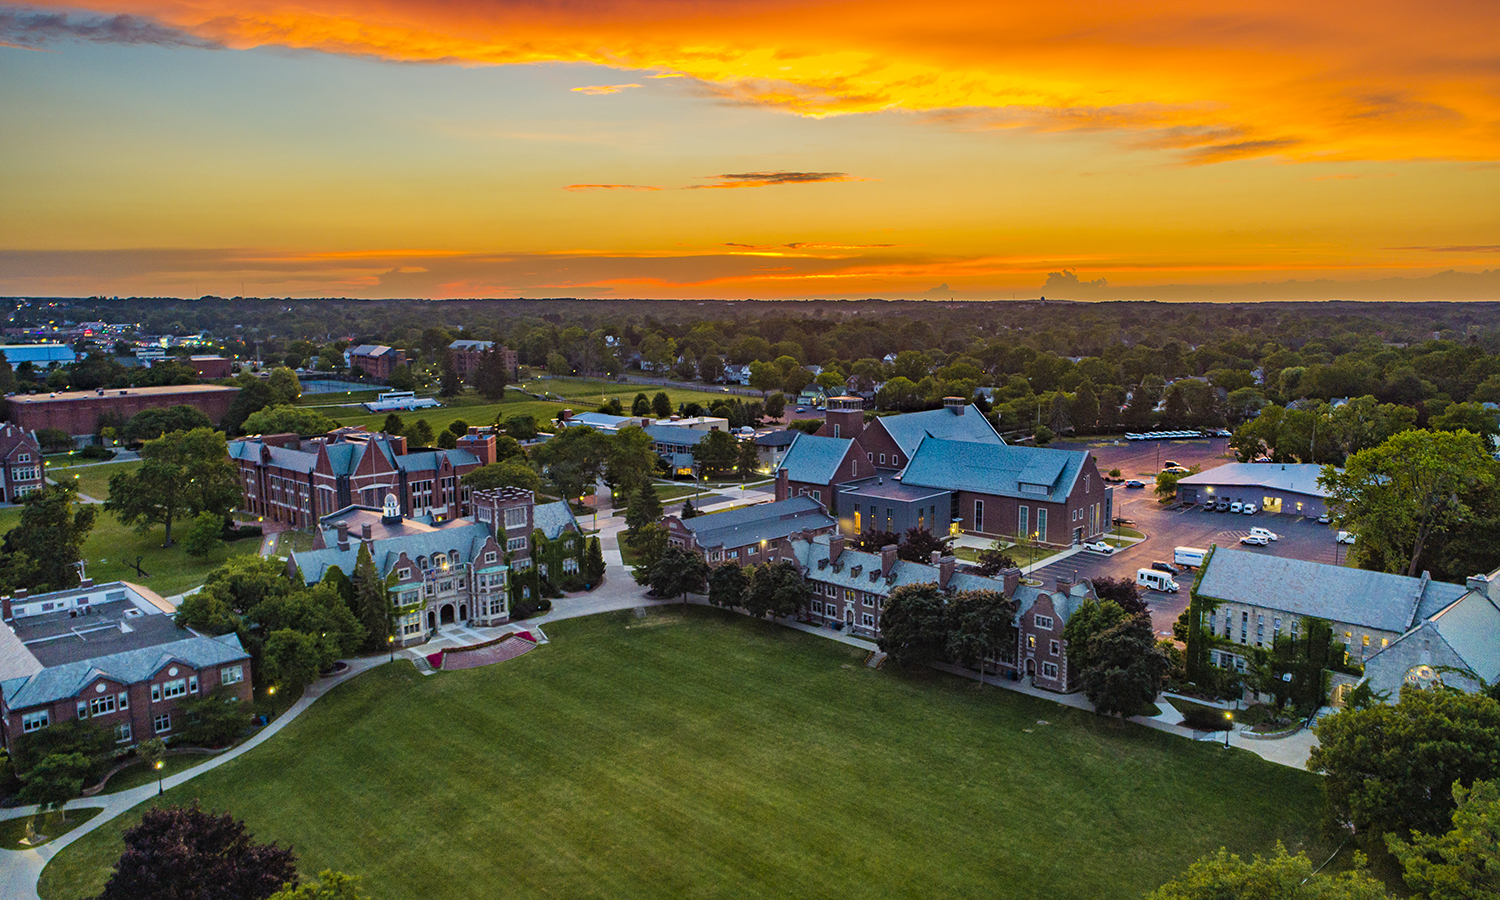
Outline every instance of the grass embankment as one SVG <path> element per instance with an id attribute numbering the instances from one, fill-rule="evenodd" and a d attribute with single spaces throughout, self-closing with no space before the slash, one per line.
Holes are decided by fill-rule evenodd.
<path id="1" fill-rule="evenodd" d="M 1271 851 L 1276 841 L 1314 853 L 1320 799 L 1315 776 L 1210 744 L 1201 744 L 949 676 L 864 667 L 864 651 L 715 609 L 673 607 L 639 619 L 627 612 L 554 623 L 550 645 L 499 666 L 423 677 L 408 665 L 382 666 L 334 690 L 273 740 L 151 802 L 202 804 L 243 818 L 258 839 L 296 847 L 304 873 L 334 868 L 361 875 L 376 900 L 400 898 L 543 897 L 1056 897 L 1135 898 L 1221 846 L 1242 854 Z M 42 874 L 41 897 L 68 900 L 98 892 L 139 810 L 107 824 L 60 852 Z"/>
<path id="2" fill-rule="evenodd" d="M 62 813 L 48 813 L 36 820 L 34 828 L 38 836 L 46 836 L 47 840 L 40 840 L 35 844 L 21 844 L 26 836 L 26 826 L 30 817 L 21 817 L 0 822 L 0 849 L 16 851 L 28 850 L 43 845 L 64 835 L 98 815 L 104 810 L 98 806 L 90 808 L 65 809 L 66 823 L 62 819 Z"/>

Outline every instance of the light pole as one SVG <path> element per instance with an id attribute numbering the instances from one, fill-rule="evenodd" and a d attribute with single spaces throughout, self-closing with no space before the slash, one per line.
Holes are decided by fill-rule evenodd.
<path id="1" fill-rule="evenodd" d="M 1230 749 L 1230 736 L 1232 728 L 1233 716 L 1231 712 L 1226 710 L 1224 714 L 1226 719 L 1225 734 L 1225 749 Z"/>
<path id="2" fill-rule="evenodd" d="M 388 648 L 390 652 L 390 663 L 394 662 L 394 635 L 388 635 Z"/>
<path id="3" fill-rule="evenodd" d="M 159 787 L 159 797 L 163 794 L 164 790 L 163 785 L 163 773 L 162 775 L 163 763 L 160 759 L 153 764 L 158 773 Z"/>

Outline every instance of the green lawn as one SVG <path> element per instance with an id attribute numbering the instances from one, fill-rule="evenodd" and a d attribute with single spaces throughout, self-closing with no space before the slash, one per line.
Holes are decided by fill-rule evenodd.
<path id="1" fill-rule="evenodd" d="M 522 898 L 986 897 L 1135 898 L 1222 845 L 1242 854 L 1270 851 L 1276 842 L 1327 855 L 1314 840 L 1320 803 L 1316 777 L 1212 744 L 1202 744 L 935 673 L 866 668 L 862 650 L 717 610 L 675 606 L 638 619 L 629 611 L 552 624 L 552 643 L 516 660 L 488 668 L 423 677 L 408 665 L 383 666 L 335 690 L 271 741 L 166 795 L 165 803 L 200 802 L 243 818 L 258 838 L 295 846 L 303 873 L 334 868 L 361 875 L 375 900 L 493 897 Z M 41 897 L 68 900 L 97 892 L 138 814 L 114 820 L 60 852 L 42 873 Z"/>
<path id="2" fill-rule="evenodd" d="M 56 471 L 49 467 L 49 477 L 58 482 L 71 477 L 80 493 L 101 501 L 109 498 L 108 482 L 113 475 L 123 472 L 132 472 L 139 468 L 142 463 L 138 460 L 73 468 L 66 472 Z"/>
<path id="3" fill-rule="evenodd" d="M 166 756 L 162 761 L 162 768 L 159 772 L 144 760 L 111 776 L 105 787 L 98 796 L 116 793 L 135 788 L 148 783 L 155 783 L 162 779 L 201 764 L 211 759 L 210 755 L 192 754 Z"/>
<path id="4" fill-rule="evenodd" d="M 121 580 L 142 584 L 166 598 L 202 584 L 207 574 L 225 562 L 230 556 L 258 553 L 260 542 L 259 537 L 248 537 L 221 546 L 204 558 L 189 556 L 179 543 L 168 549 L 161 548 L 165 530 L 156 526 L 144 534 L 122 525 L 100 507 L 94 528 L 83 548 L 87 575 L 97 583 Z M 141 566 L 150 576 L 142 577 L 127 561 L 133 564 L 138 556 L 142 557 Z M 187 522 L 180 522 L 176 528 L 186 527 Z"/>
<path id="5" fill-rule="evenodd" d="M 678 387 L 614 382 L 592 379 L 562 379 L 547 378 L 524 381 L 518 386 L 533 393 L 551 393 L 580 404 L 586 404 L 588 410 L 593 410 L 611 398 L 620 398 L 627 415 L 637 394 L 645 394 L 649 400 L 659 392 L 666 392 L 674 408 L 682 403 L 695 401 L 706 408 L 714 400 L 735 397 L 743 401 L 754 399 L 726 393 L 702 387 Z"/>
<path id="6" fill-rule="evenodd" d="M 532 400 L 511 392 L 504 402 L 490 403 L 470 393 L 462 397 L 443 401 L 446 405 L 440 408 L 413 411 L 399 414 L 408 427 L 418 419 L 425 419 L 435 432 L 445 428 L 455 420 L 461 419 L 472 425 L 491 425 L 500 417 L 533 415 L 542 430 L 547 430 L 549 424 L 561 410 L 570 407 L 566 404 Z M 325 408 L 321 411 L 345 425 L 362 425 L 373 430 L 379 430 L 388 414 L 384 413 L 371 414 L 347 408 Z M 572 407 L 577 412 L 592 411 L 594 406 L 584 407 L 580 405 Z"/>
<path id="7" fill-rule="evenodd" d="M 48 836 L 50 842 L 88 821 L 103 811 L 99 806 L 74 808 L 65 808 L 66 824 L 62 820 L 62 813 L 48 813 L 35 823 L 35 829 L 38 834 Z M 32 845 L 23 845 L 19 843 L 26 837 L 26 825 L 30 816 L 0 821 L 0 849 L 18 851 L 30 849 Z"/>

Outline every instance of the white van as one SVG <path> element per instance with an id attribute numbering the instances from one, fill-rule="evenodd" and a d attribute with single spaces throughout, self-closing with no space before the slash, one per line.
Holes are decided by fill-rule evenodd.
<path id="1" fill-rule="evenodd" d="M 1206 550 L 1189 547 L 1175 547 L 1174 552 L 1174 563 L 1179 566 L 1200 567 L 1207 554 Z"/>
<path id="2" fill-rule="evenodd" d="M 1137 570 L 1137 585 L 1152 590 L 1167 593 L 1176 593 L 1179 589 L 1179 585 L 1167 573 L 1147 568 L 1142 568 Z"/>

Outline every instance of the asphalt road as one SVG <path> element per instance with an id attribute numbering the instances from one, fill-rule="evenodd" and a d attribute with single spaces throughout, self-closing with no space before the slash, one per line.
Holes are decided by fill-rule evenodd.
<path id="1" fill-rule="evenodd" d="M 1145 541 L 1107 556 L 1087 550 L 1037 571 L 1045 581 L 1064 575 L 1134 579 L 1137 569 L 1150 567 L 1155 561 L 1173 562 L 1174 548 L 1180 545 L 1206 549 L 1212 544 L 1261 553 L 1332 564 L 1343 563 L 1345 549 L 1336 543 L 1331 527 L 1296 515 L 1258 513 L 1251 515 L 1162 508 L 1155 500 L 1148 480 L 1159 453 L 1163 466 L 1168 459 L 1186 466 L 1201 464 L 1205 470 L 1233 459 L 1220 456 L 1224 438 L 1212 441 L 1125 443 L 1121 446 L 1089 445 L 1102 473 L 1118 466 L 1126 478 L 1138 477 L 1149 484 L 1145 489 L 1114 487 L 1114 515 L 1133 522 L 1133 527 L 1147 535 Z M 1182 589 L 1176 594 L 1146 592 L 1156 631 L 1164 636 L 1170 635 L 1172 624 L 1189 603 L 1189 591 L 1194 574 L 1190 569 L 1175 577 Z M 1264 548 L 1237 543 L 1253 527 L 1264 527 L 1280 535 L 1280 539 Z"/>

